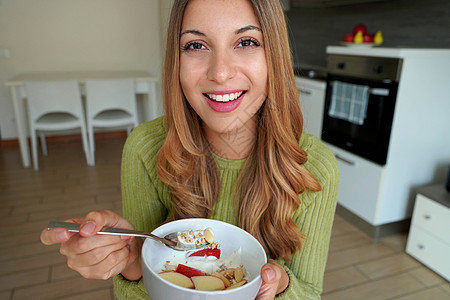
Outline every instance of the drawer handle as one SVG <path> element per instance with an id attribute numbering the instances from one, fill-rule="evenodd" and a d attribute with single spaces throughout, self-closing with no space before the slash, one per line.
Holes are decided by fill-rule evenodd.
<path id="1" fill-rule="evenodd" d="M 336 159 L 340 160 L 349 165 L 353 165 L 351 166 L 355 165 L 355 162 L 345 158 L 337 154 L 335 154 Z"/>
<path id="2" fill-rule="evenodd" d="M 430 220 L 431 219 L 431 215 L 424 215 L 425 220 Z"/>
<path id="3" fill-rule="evenodd" d="M 298 89 L 300 93 L 307 95 L 311 95 L 313 93 L 309 90 L 307 90 L 305 89 L 300 88 Z"/>

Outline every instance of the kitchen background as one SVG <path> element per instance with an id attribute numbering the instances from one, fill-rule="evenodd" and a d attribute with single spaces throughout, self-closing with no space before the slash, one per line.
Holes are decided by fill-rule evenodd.
<path id="1" fill-rule="evenodd" d="M 294 60 L 295 65 L 305 64 L 325 67 L 326 63 L 325 56 L 325 50 L 327 45 L 338 45 L 346 33 L 351 33 L 355 25 L 362 23 L 366 25 L 369 33 L 374 33 L 378 30 L 382 31 L 384 38 L 383 47 L 415 47 L 438 48 L 450 48 L 450 1 L 446 0 L 386 0 L 374 2 L 347 5 L 310 7 L 312 1 L 308 1 L 302 6 L 293 3 L 287 12 L 288 24 L 290 31 Z M 333 4 L 333 0 L 327 2 Z M 357 0 L 353 2 L 365 2 Z M 320 0 L 315 1 L 320 4 Z"/>

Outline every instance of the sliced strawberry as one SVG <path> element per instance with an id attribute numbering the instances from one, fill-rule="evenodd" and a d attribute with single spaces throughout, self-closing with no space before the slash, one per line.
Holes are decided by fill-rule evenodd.
<path id="1" fill-rule="evenodd" d="M 189 255 L 188 257 L 197 256 L 215 256 L 218 260 L 220 257 L 221 252 L 220 249 L 214 248 L 216 249 L 203 249 L 195 252 Z"/>
<path id="2" fill-rule="evenodd" d="M 208 275 L 204 272 L 200 270 L 187 266 L 182 264 L 178 264 L 176 271 L 177 272 L 182 274 L 190 278 L 190 277 L 197 276 L 204 276 Z"/>

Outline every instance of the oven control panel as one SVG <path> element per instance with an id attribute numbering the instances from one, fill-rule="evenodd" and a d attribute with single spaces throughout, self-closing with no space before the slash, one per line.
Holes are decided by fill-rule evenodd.
<path id="1" fill-rule="evenodd" d="M 380 81 L 391 81 L 398 82 L 399 80 L 402 60 L 397 58 L 375 57 L 369 57 L 345 55 L 329 55 L 327 58 L 327 69 L 330 74 L 350 76 L 354 77 L 370 79 Z"/>

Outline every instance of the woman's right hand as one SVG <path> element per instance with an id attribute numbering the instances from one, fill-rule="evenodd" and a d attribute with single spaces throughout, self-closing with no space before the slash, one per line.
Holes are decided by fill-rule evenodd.
<path id="1" fill-rule="evenodd" d="M 124 236 L 100 235 L 95 234 L 104 227 L 112 227 L 128 229 L 136 229 L 130 222 L 119 215 L 109 210 L 98 212 L 91 212 L 83 219 L 74 219 L 66 220 L 66 222 L 72 222 L 81 224 L 79 233 L 71 233 L 66 229 L 62 228 L 46 229 L 43 230 L 40 237 L 43 244 L 48 245 L 56 244 L 60 243 L 60 253 L 67 257 L 67 265 L 72 269 L 80 273 L 83 277 L 93 279 L 107 279 L 120 273 L 129 280 L 138 280 L 142 277 L 141 256 L 142 240 L 139 238 L 132 238 Z"/>

